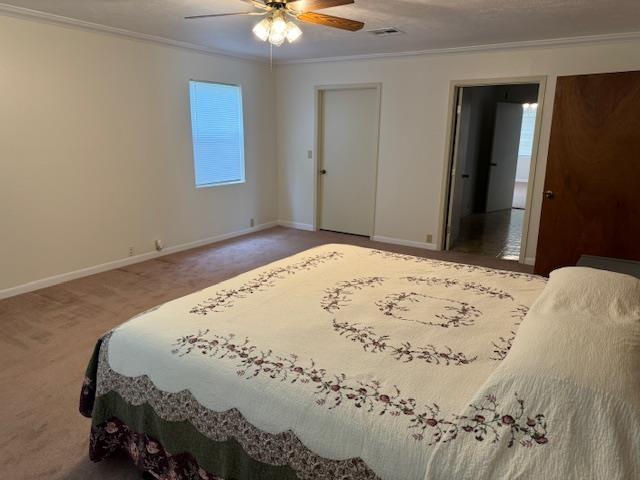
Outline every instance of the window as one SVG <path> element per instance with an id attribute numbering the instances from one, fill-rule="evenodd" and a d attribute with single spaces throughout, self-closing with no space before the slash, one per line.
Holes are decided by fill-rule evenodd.
<path id="1" fill-rule="evenodd" d="M 241 90 L 239 86 L 195 81 L 190 81 L 190 97 L 195 179 L 195 187 L 202 187 L 238 183 L 245 182 L 243 116 Z"/>
<path id="2" fill-rule="evenodd" d="M 538 104 L 523 104 L 523 115 L 519 151 L 519 156 L 526 156 L 531 157 L 532 153 L 536 119 L 537 109 Z"/>
<path id="3" fill-rule="evenodd" d="M 521 130 L 519 148 L 516 172 L 516 183 L 528 182 L 534 139 L 537 110 L 538 104 L 523 104 L 523 113 Z"/>

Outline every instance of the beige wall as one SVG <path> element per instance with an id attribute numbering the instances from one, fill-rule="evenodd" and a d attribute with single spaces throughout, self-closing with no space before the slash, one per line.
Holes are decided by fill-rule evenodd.
<path id="1" fill-rule="evenodd" d="M 0 297 L 17 291 L 11 287 L 127 258 L 129 247 L 134 247 L 136 255 L 154 251 L 153 241 L 160 237 L 169 249 L 245 230 L 253 217 L 257 226 L 279 220 L 305 226 L 314 223 L 314 160 L 307 159 L 307 150 L 314 149 L 314 86 L 382 82 L 381 128 L 375 235 L 423 245 L 427 234 L 433 234 L 436 245 L 441 237 L 440 215 L 451 80 L 548 76 L 547 95 L 543 107 L 542 138 L 527 252 L 530 261 L 534 257 L 556 75 L 640 69 L 639 41 L 456 54 L 419 56 L 278 66 L 274 75 L 266 64 L 198 53 L 183 49 L 39 21 L 0 16 Z M 188 80 L 192 78 L 243 85 L 247 184 L 203 189 L 194 189 L 189 115 Z"/>
<path id="2" fill-rule="evenodd" d="M 458 80 L 543 76 L 547 77 L 546 99 L 543 106 L 540 157 L 534 183 L 534 197 L 526 256 L 532 262 L 535 252 L 556 77 L 562 75 L 640 69 L 640 40 L 605 43 L 440 55 L 430 55 L 335 62 L 292 64 L 277 69 L 277 84 L 279 187 L 279 216 L 284 221 L 313 224 L 314 165 L 305 153 L 314 147 L 314 86 L 321 85 L 382 82 L 381 126 L 375 228 L 376 235 L 412 242 L 424 242 L 427 234 L 433 234 L 436 245 L 442 234 L 440 221 L 451 81 Z"/>
<path id="3" fill-rule="evenodd" d="M 29 20 L 0 16 L 0 292 L 13 286 L 127 257 L 131 245 L 137 254 L 154 251 L 153 240 L 160 238 L 170 247 L 247 229 L 251 218 L 258 224 L 277 220 L 277 211 L 273 77 L 266 64 L 208 55 L 132 39 Z M 243 85 L 247 184 L 201 189 L 194 189 L 189 111 L 188 82 L 190 78 Z"/>

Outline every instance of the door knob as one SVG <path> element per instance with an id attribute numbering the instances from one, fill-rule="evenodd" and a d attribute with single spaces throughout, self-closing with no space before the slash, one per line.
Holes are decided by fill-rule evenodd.
<path id="1" fill-rule="evenodd" d="M 325 175 L 327 172 L 326 168 L 321 170 L 318 172 L 322 175 Z"/>
<path id="2" fill-rule="evenodd" d="M 550 190 L 546 190 L 548 191 L 544 191 L 544 194 L 545 198 L 550 199 L 554 198 L 554 192 Z"/>

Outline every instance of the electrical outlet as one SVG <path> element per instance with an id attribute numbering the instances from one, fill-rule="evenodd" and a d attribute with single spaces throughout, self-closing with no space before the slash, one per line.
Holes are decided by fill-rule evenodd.
<path id="1" fill-rule="evenodd" d="M 250 227 L 254 227 L 255 223 L 254 219 L 252 217 L 250 220 Z"/>
<path id="2" fill-rule="evenodd" d="M 135 252 L 135 248 L 132 246 L 130 246 L 128 250 L 128 256 L 130 257 L 134 256 Z"/>
<path id="3" fill-rule="evenodd" d="M 428 243 L 432 243 L 433 239 L 433 235 L 431 234 L 427 234 L 426 237 L 426 242 Z"/>

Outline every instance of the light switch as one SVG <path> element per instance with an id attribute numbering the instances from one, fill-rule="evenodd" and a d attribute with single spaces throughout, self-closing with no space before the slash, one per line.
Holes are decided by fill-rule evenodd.
<path id="1" fill-rule="evenodd" d="M 312 150 L 308 150 L 307 155 L 308 159 L 312 159 L 313 158 L 313 154 Z"/>

